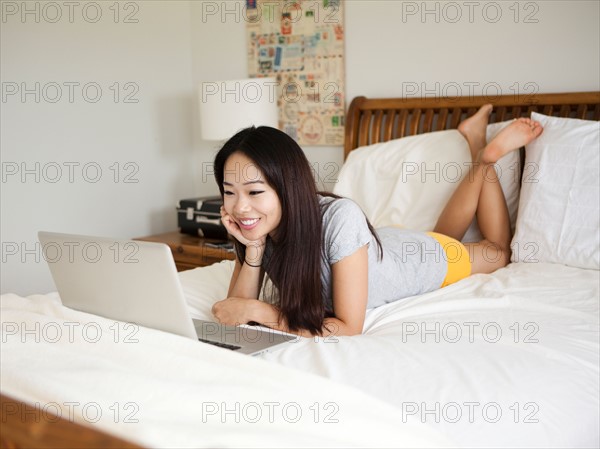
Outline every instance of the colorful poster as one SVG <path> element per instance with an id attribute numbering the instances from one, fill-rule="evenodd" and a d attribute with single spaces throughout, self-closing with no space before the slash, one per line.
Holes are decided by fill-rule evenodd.
<path id="1" fill-rule="evenodd" d="M 343 145 L 344 135 L 345 86 L 344 79 L 344 34 L 342 0 L 298 0 L 292 1 L 246 0 L 246 16 L 248 39 L 248 69 L 250 77 L 276 77 L 280 128 L 302 145 Z"/>

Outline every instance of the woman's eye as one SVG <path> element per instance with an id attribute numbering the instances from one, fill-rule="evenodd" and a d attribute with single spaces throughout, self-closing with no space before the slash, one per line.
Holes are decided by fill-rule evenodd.
<path id="1" fill-rule="evenodd" d="M 265 191 L 252 191 L 251 190 L 250 195 L 257 195 L 262 193 Z"/>
<path id="2" fill-rule="evenodd" d="M 232 195 L 234 194 L 230 191 L 224 191 L 224 195 Z"/>

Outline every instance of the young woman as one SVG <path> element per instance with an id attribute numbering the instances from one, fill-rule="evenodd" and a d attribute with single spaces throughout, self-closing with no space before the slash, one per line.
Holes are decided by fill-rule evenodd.
<path id="1" fill-rule="evenodd" d="M 449 285 L 473 273 L 490 273 L 509 263 L 511 234 L 507 206 L 492 164 L 504 155 L 526 144 L 541 134 L 542 129 L 539 123 L 526 118 L 515 120 L 487 144 L 485 136 L 491 105 L 487 105 L 458 126 L 470 147 L 473 165 L 446 205 L 432 233 L 413 232 L 393 227 L 374 230 L 357 204 L 351 200 L 316 191 L 311 168 L 303 152 L 293 139 L 277 129 L 266 127 L 244 129 L 233 136 L 217 154 L 214 164 L 216 179 L 224 199 L 222 222 L 235 240 L 237 256 L 227 298 L 214 304 L 213 313 L 218 321 L 225 324 L 259 323 L 277 329 L 305 336 L 320 335 L 353 335 L 362 333 L 366 309 Z M 476 215 L 483 238 L 480 242 L 463 244 L 459 241 Z M 275 288 L 269 301 L 258 300 L 265 273 L 269 276 Z"/>

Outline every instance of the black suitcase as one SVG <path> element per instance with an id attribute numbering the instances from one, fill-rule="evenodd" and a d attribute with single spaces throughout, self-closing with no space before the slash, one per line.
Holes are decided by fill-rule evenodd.
<path id="1" fill-rule="evenodd" d="M 202 197 L 180 200 L 177 208 L 178 220 L 178 225 L 182 233 L 193 235 L 199 235 L 207 238 L 227 240 L 228 234 L 226 229 L 221 222 L 220 208 L 223 203 L 221 197 L 217 196 L 215 197 Z"/>

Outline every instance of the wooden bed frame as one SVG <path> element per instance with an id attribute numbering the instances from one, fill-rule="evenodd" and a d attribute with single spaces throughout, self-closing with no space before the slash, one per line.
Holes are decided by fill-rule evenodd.
<path id="1" fill-rule="evenodd" d="M 445 98 L 407 99 L 401 98 L 369 99 L 363 96 L 355 97 L 351 103 L 346 117 L 344 155 L 344 160 L 353 149 L 363 146 L 427 132 L 456 129 L 461 121 L 472 114 L 482 105 L 489 103 L 495 105 L 490 118 L 490 124 L 520 117 L 528 117 L 532 111 L 554 116 L 592 120 L 600 120 L 600 92 L 577 92 L 575 93 L 540 94 L 509 95 L 492 97 L 480 96 Z"/>
<path id="2" fill-rule="evenodd" d="M 385 99 L 369 99 L 359 96 L 351 102 L 347 116 L 345 131 L 344 158 L 357 147 L 406 136 L 447 129 L 455 129 L 462 119 L 472 114 L 483 104 L 492 103 L 494 108 L 490 119 L 491 123 L 529 115 L 533 111 L 556 116 L 595 120 L 600 120 L 600 92 L 571 93 L 489 97 L 459 97 L 451 99 L 405 99 L 401 98 Z M 0 425 L 0 447 L 13 449 L 29 447 L 44 448 L 133 448 L 140 447 L 90 427 L 78 425 L 63 418 L 49 419 L 46 412 L 41 419 L 36 419 L 36 413 L 7 413 L 12 410 L 31 411 L 32 406 L 1 394 L 2 419 Z"/>
<path id="3" fill-rule="evenodd" d="M 2 418 L 0 424 L 0 448 L 13 449 L 38 448 L 45 449 L 137 449 L 139 446 L 103 432 L 92 427 L 84 426 L 55 415 L 39 406 L 30 405 L 0 393 L 0 406 Z"/>

